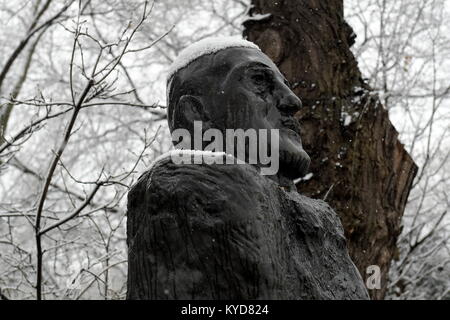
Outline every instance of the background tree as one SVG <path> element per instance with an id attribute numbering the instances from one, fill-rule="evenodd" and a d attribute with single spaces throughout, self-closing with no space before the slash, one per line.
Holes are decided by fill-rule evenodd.
<path id="1" fill-rule="evenodd" d="M 388 288 L 388 298 L 403 299 L 449 299 L 450 281 L 446 275 L 450 272 L 448 200 L 449 176 L 449 113 L 450 109 L 449 94 L 449 31 L 450 25 L 444 20 L 449 13 L 449 3 L 445 1 L 426 0 L 417 2 L 405 1 L 371 1 L 346 1 L 346 15 L 358 35 L 353 51 L 359 62 L 364 74 L 368 76 L 370 84 L 379 95 L 392 120 L 400 131 L 400 136 L 408 151 L 419 165 L 419 170 L 414 183 L 402 223 L 403 230 L 398 242 L 399 249 L 397 257 L 391 267 Z"/>
<path id="2" fill-rule="evenodd" d="M 380 266 L 382 279 L 380 290 L 372 290 L 371 297 L 381 300 L 385 295 L 390 264 L 397 251 L 396 241 L 401 231 L 401 220 L 412 183 L 418 168 L 398 139 L 398 133 L 389 120 L 388 113 L 379 98 L 362 77 L 350 48 L 356 35 L 344 19 L 344 6 L 342 0 L 326 1 L 292 1 L 254 0 L 250 15 L 257 15 L 260 19 L 247 20 L 244 35 L 257 44 L 274 60 L 290 82 L 297 95 L 302 98 L 304 107 L 299 116 L 303 130 L 302 134 L 305 150 L 310 154 L 312 162 L 311 173 L 298 181 L 299 191 L 312 197 L 325 199 L 340 215 L 345 230 L 351 256 L 364 278 L 369 265 Z"/>
<path id="3" fill-rule="evenodd" d="M 101 4 L 88 1 L 70 1 L 65 8 L 65 20 L 61 21 L 55 34 L 47 33 L 41 35 L 45 45 L 30 48 L 40 55 L 38 59 L 28 59 L 27 64 L 38 64 L 38 73 L 29 72 L 22 84 L 45 69 L 44 78 L 35 83 L 45 84 L 45 89 L 37 88 L 34 96 L 23 98 L 16 94 L 2 96 L 2 108 L 22 108 L 8 125 L 12 133 L 6 137 L 0 147 L 4 170 L 2 174 L 2 210 L 0 227 L 2 250 L 0 258 L 2 295 L 14 298 L 49 298 L 64 297 L 77 298 L 89 296 L 93 286 L 98 285 L 97 297 L 120 298 L 123 294 L 123 280 L 118 282 L 113 277 L 125 278 L 126 254 L 125 235 L 122 225 L 126 214 L 120 205 L 138 165 L 149 165 L 145 160 L 154 152 L 158 154 L 158 146 L 154 144 L 158 130 L 157 124 L 163 113 L 154 110 L 158 105 L 137 100 L 135 89 L 129 88 L 131 80 L 122 74 L 127 74 L 126 57 L 147 51 L 164 36 L 165 32 L 152 41 L 136 43 L 134 37 L 152 13 L 153 5 L 147 1 L 137 2 L 134 7 L 127 6 L 129 22 L 108 28 L 105 20 L 112 11 L 116 19 L 121 7 L 111 10 L 111 3 Z M 127 118 L 121 108 L 131 108 L 141 112 L 141 120 L 145 125 L 137 133 L 132 129 L 138 120 Z M 27 2 L 20 9 L 24 16 L 29 6 Z M 117 148 L 121 141 L 130 147 Z M 44 4 L 49 6 L 53 3 L 49 1 Z"/>

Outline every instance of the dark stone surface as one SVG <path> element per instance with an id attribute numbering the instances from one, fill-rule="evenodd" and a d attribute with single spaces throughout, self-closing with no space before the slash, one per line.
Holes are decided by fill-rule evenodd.
<path id="1" fill-rule="evenodd" d="M 349 257 L 341 223 L 335 212 L 323 201 L 311 199 L 282 187 L 270 179 L 260 175 L 255 167 L 246 164 L 242 165 L 174 165 L 169 158 L 160 161 L 148 172 L 144 174 L 130 192 L 128 202 L 128 236 L 129 256 L 128 299 L 367 299 L 368 295 L 358 271 Z"/>

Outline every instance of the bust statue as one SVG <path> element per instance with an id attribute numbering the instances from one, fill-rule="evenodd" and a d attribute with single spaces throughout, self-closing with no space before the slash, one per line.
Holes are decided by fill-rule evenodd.
<path id="1" fill-rule="evenodd" d="M 223 161 L 180 163 L 174 160 L 173 153 L 159 157 L 131 189 L 128 198 L 128 217 L 127 226 L 129 254 L 128 299 L 369 299 L 361 277 L 348 254 L 342 226 L 338 216 L 324 201 L 311 199 L 297 193 L 293 180 L 305 176 L 311 160 L 302 147 L 299 122 L 293 116 L 302 106 L 301 101 L 291 90 L 288 83 L 276 66 L 254 43 L 234 38 L 213 38 L 203 40 L 185 49 L 170 68 L 167 87 L 169 128 L 172 133 L 179 129 L 193 137 L 196 123 L 202 123 L 201 132 L 213 129 L 222 134 L 214 137 L 224 145 L 229 130 L 251 130 L 277 133 L 272 138 L 258 141 L 258 149 L 271 150 L 271 160 L 276 158 L 277 170 L 271 174 L 261 174 L 265 167 L 258 156 L 250 162 L 252 142 L 248 139 L 239 154 L 238 148 L 227 149 L 227 153 L 212 152 L 204 153 Z M 194 157 L 206 149 L 205 141 L 192 144 L 182 152 Z"/>

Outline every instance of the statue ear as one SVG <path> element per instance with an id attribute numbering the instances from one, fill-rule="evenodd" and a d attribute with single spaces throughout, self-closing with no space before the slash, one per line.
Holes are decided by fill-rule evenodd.
<path id="1" fill-rule="evenodd" d="M 179 120 L 185 122 L 184 127 L 191 125 L 196 121 L 208 122 L 209 118 L 207 110 L 206 110 L 202 101 L 200 97 L 189 95 L 184 95 L 179 99 L 178 106 L 178 113 L 180 117 Z"/>

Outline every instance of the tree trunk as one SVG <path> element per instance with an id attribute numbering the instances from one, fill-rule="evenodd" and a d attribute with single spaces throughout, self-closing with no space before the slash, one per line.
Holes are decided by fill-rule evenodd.
<path id="1" fill-rule="evenodd" d="M 245 21 L 244 36 L 257 44 L 268 56 L 272 58 L 290 82 L 294 91 L 302 100 L 304 107 L 298 114 L 303 131 L 302 136 L 304 147 L 311 157 L 312 163 L 310 170 L 313 176 L 298 183 L 298 190 L 305 195 L 326 200 L 339 214 L 345 230 L 351 257 L 365 280 L 367 267 L 373 265 L 379 266 L 381 271 L 381 288 L 369 291 L 373 299 L 383 299 L 386 290 L 389 267 L 397 252 L 396 242 L 401 230 L 401 220 L 412 183 L 417 171 L 417 167 L 398 139 L 398 133 L 389 120 L 388 113 L 381 104 L 377 96 L 362 78 L 356 61 L 350 49 L 355 37 L 351 28 L 343 19 L 343 0 L 252 0 L 251 16 L 270 13 L 271 15 Z"/>

